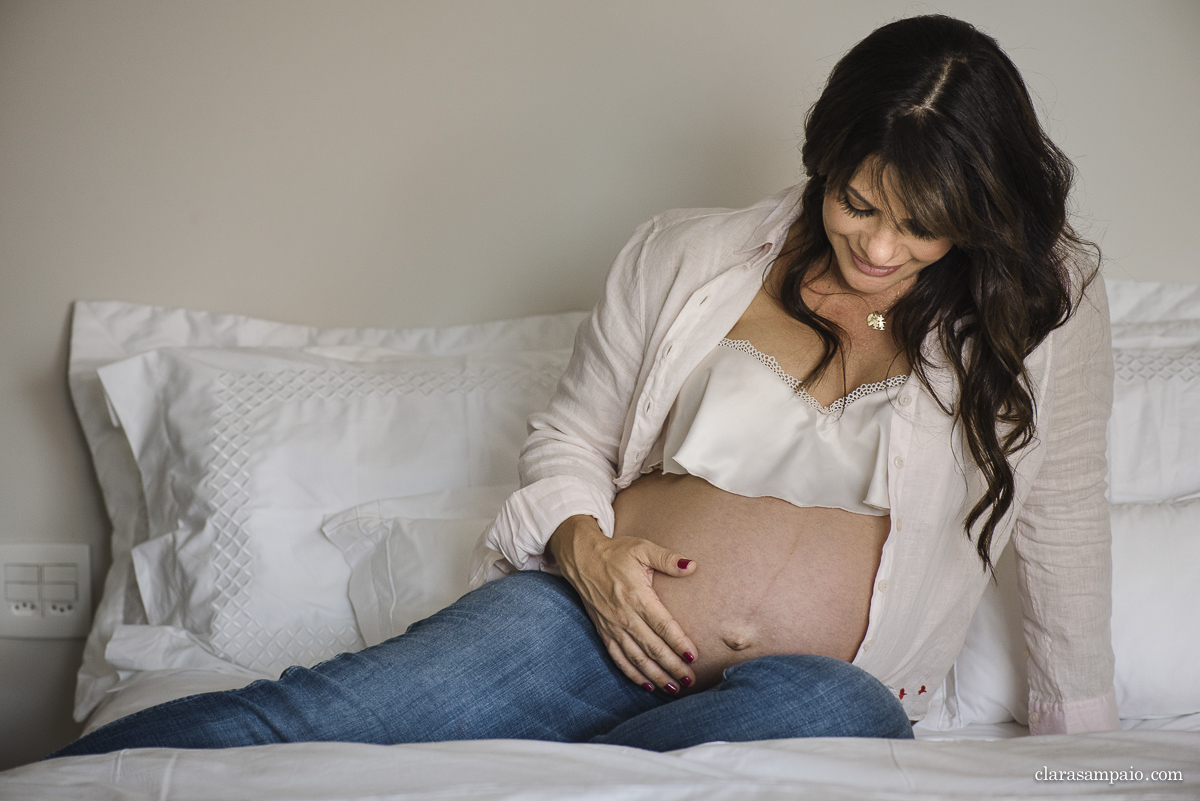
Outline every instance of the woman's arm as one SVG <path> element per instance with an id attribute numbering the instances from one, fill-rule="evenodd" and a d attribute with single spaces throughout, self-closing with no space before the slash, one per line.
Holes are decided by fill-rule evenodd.
<path id="1" fill-rule="evenodd" d="M 519 569 L 537 569 L 553 563 L 578 591 L 589 614 L 619 668 L 634 682 L 676 689 L 695 680 L 684 654 L 694 659 L 697 650 L 660 603 L 650 584 L 654 570 L 683 577 L 696 569 L 685 558 L 639 538 L 611 539 L 614 527 L 612 503 L 616 490 L 614 482 L 625 427 L 636 394 L 659 306 L 646 298 L 646 261 L 658 230 L 656 219 L 641 226 L 619 254 L 608 275 L 601 300 L 579 328 L 571 361 L 548 408 L 530 418 L 530 433 L 518 462 L 522 489 L 513 495 L 485 534 L 486 542 Z"/>
<path id="2" fill-rule="evenodd" d="M 1110 632 L 1111 598 L 1111 550 L 1106 485 L 1106 427 L 1112 404 L 1113 368 L 1107 302 L 1103 281 L 1098 275 L 1085 293 L 1073 318 L 1053 334 L 1049 391 L 1041 401 L 1037 434 L 1046 455 L 1017 519 L 1014 541 L 1029 663 L 1029 726 L 1033 734 L 1063 733 L 1114 729 L 1119 726 L 1113 687 L 1113 657 Z"/>

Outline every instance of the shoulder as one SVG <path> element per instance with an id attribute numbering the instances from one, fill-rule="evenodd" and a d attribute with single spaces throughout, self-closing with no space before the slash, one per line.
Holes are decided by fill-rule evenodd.
<path id="1" fill-rule="evenodd" d="M 676 248 L 692 248 L 701 245 L 714 249 L 727 249 L 734 251 L 758 245 L 757 238 L 769 239 L 781 222 L 784 229 L 795 217 L 803 185 L 798 184 L 761 200 L 754 204 L 740 209 L 718 208 L 685 208 L 668 210 L 656 216 L 651 222 L 656 247 L 663 249 Z"/>
<path id="2" fill-rule="evenodd" d="M 1053 330 L 1027 358 L 1025 364 L 1036 394 L 1044 400 L 1047 393 L 1053 396 L 1071 392 L 1081 387 L 1091 396 L 1098 399 L 1111 398 L 1113 371 L 1109 309 L 1104 279 L 1098 272 L 1072 272 L 1071 314 L 1059 327 Z"/>
<path id="3" fill-rule="evenodd" d="M 1066 320 L 1050 334 L 1038 349 L 1049 351 L 1076 350 L 1083 347 L 1089 350 L 1110 344 L 1110 317 L 1105 282 L 1099 271 L 1094 269 L 1071 269 L 1070 280 L 1071 311 Z"/>
<path id="4" fill-rule="evenodd" d="M 746 253 L 767 244 L 781 244 L 798 211 L 802 185 L 796 185 L 747 207 L 739 209 L 715 208 L 674 209 L 661 213 L 640 227 L 619 260 L 631 274 L 624 277 L 646 284 L 648 288 L 670 286 L 682 276 L 701 283 L 746 260 Z"/>

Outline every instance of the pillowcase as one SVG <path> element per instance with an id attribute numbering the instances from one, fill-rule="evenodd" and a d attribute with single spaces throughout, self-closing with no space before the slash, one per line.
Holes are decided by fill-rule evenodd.
<path id="1" fill-rule="evenodd" d="M 1113 407 L 1108 429 L 1109 497 L 1115 503 L 1161 502 L 1200 494 L 1200 416 L 1196 412 L 1200 407 L 1200 319 L 1157 322 L 1113 322 L 1113 336 L 1115 377 Z"/>
<path id="2" fill-rule="evenodd" d="M 1200 583 L 1195 578 L 1200 559 L 1200 499 L 1171 504 L 1131 504 L 1112 507 L 1114 592 L 1112 628 L 1116 667 L 1115 690 L 1121 717 L 1129 718 L 1169 717 L 1200 712 L 1200 623 L 1195 612 L 1200 609 Z"/>
<path id="3" fill-rule="evenodd" d="M 382 500 L 360 505 L 326 519 L 321 531 L 341 551 L 351 570 L 348 595 L 362 640 L 369 647 L 403 633 L 411 625 L 452 603 L 468 591 L 468 574 L 473 551 L 487 546 L 480 540 L 483 531 L 499 512 L 503 501 L 519 486 L 515 484 L 467 488 L 411 497 Z"/>
<path id="4" fill-rule="evenodd" d="M 1144 282 L 1139 281 L 1106 279 L 1105 283 L 1109 302 L 1110 315 L 1114 323 L 1125 322 L 1159 322 L 1171 320 L 1200 320 L 1200 284 L 1188 283 Z"/>
<path id="5" fill-rule="evenodd" d="M 1195 579 L 1196 565 L 1200 563 L 1200 499 L 1166 504 L 1116 504 L 1111 507 L 1113 570 L 1112 640 L 1115 657 L 1115 689 L 1121 719 L 1176 717 L 1200 712 L 1200 625 L 1194 611 L 1200 608 L 1200 584 Z M 997 584 L 987 589 L 971 623 L 964 648 L 944 686 L 940 705 L 932 704 L 926 728 L 944 730 L 980 723 L 1026 722 L 1028 693 L 1026 659 L 1019 598 L 1016 587 L 1015 562 L 1009 547 L 997 563 Z"/>
<path id="6" fill-rule="evenodd" d="M 122 431 L 113 427 L 97 368 L 160 347 L 263 347 L 358 346 L 389 348 L 414 353 L 451 354 L 481 351 L 522 351 L 571 348 L 575 330 L 585 313 L 574 312 L 475 325 L 442 328 L 384 329 L 321 329 L 255 319 L 244 316 L 116 302 L 79 301 L 74 304 L 68 368 L 69 390 L 91 454 L 113 532 L 111 547 L 112 562 L 85 649 L 77 684 L 75 718 L 82 721 L 119 677 L 105 658 L 105 649 L 117 625 L 146 623 L 133 573 L 130 550 L 148 537 L 146 505 L 136 462 Z"/>
<path id="7" fill-rule="evenodd" d="M 164 348 L 99 369 L 100 380 L 136 457 L 147 502 L 150 539 L 132 550 L 141 597 L 150 625 L 176 627 L 192 633 L 215 654 L 247 669 L 275 675 L 293 664 L 313 664 L 341 652 L 362 647 L 346 592 L 350 574 L 337 549 L 319 533 L 326 515 L 398 491 L 416 493 L 504 480 L 516 485 L 516 461 L 529 413 L 546 405 L 570 355 L 568 350 L 435 356 L 362 348 L 289 350 Z"/>

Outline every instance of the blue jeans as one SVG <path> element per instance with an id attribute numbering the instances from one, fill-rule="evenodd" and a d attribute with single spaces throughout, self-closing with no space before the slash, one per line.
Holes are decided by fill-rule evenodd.
<path id="1" fill-rule="evenodd" d="M 496 738 L 620 744 L 663 752 L 715 740 L 737 741 L 816 736 L 913 737 L 902 705 L 876 678 L 842 661 L 819 655 L 785 655 L 756 658 L 727 669 L 721 682 L 709 690 L 675 698 L 661 691 L 648 692 L 618 672 L 573 589 L 561 578 L 538 572 L 522 572 L 482 586 L 438 613 L 411 626 L 405 634 L 359 652 L 343 654 L 312 668 L 291 667 L 276 681 L 258 681 L 242 689 L 181 698 L 110 723 L 51 756 L 72 756 L 140 747 L 215 748 L 297 741 L 336 741 L 384 744 Z"/>

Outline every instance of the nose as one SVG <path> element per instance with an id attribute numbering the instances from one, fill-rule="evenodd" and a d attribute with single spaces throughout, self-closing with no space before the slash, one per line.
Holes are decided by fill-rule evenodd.
<path id="1" fill-rule="evenodd" d="M 866 232 L 866 239 L 864 243 L 864 250 L 871 263 L 879 267 L 893 266 L 901 262 L 901 236 L 892 226 L 881 222 Z"/>

